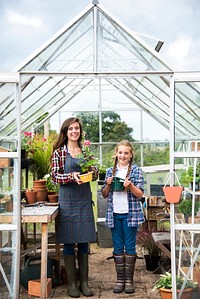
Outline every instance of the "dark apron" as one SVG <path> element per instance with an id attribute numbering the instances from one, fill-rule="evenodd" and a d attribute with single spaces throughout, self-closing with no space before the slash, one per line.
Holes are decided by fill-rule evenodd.
<path id="1" fill-rule="evenodd" d="M 57 242 L 60 243 L 70 244 L 71 243 L 88 243 L 96 241 L 96 236 L 94 220 L 93 209 L 92 195 L 89 183 L 84 183 L 79 185 L 75 182 L 66 184 L 60 185 L 59 197 L 59 201 L 60 209 L 58 219 Z M 80 172 L 81 167 L 77 164 L 79 159 L 73 158 L 67 154 L 64 171 L 65 173 L 76 172 Z"/>

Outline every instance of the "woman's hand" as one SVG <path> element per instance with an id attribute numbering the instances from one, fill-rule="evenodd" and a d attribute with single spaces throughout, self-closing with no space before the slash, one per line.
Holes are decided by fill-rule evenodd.
<path id="1" fill-rule="evenodd" d="M 75 180 L 78 185 L 79 183 L 79 185 L 83 183 L 79 176 L 80 172 L 74 172 L 74 180 Z"/>

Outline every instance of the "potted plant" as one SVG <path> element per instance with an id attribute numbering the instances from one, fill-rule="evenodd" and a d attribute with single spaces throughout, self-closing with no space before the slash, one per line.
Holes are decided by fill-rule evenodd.
<path id="1" fill-rule="evenodd" d="M 189 217 L 192 215 L 192 200 L 190 199 L 183 199 L 177 206 L 177 211 L 180 213 L 184 214 L 185 220 L 187 222 Z M 200 202 L 196 200 L 195 199 L 194 212 L 195 217 L 200 207 Z"/>
<path id="2" fill-rule="evenodd" d="M 182 185 L 191 189 L 193 189 L 193 180 L 194 170 L 193 166 L 189 166 L 187 170 L 182 172 L 182 174 L 181 172 L 180 182 Z M 200 167 L 198 163 L 196 169 L 195 187 L 195 191 L 198 191 L 199 189 L 199 181 L 200 171 Z"/>
<path id="3" fill-rule="evenodd" d="M 29 154 L 28 154 L 32 161 L 32 165 L 31 165 L 30 169 L 36 179 L 39 180 L 43 178 L 45 174 L 49 173 L 51 165 L 49 164 L 51 163 L 52 147 L 53 144 L 55 139 L 56 133 L 52 132 L 46 139 L 42 134 L 38 133 L 35 134 L 30 146 L 29 150 Z"/>
<path id="4" fill-rule="evenodd" d="M 161 274 L 159 279 L 156 283 L 153 289 L 153 290 L 158 289 L 160 293 L 162 299 L 172 299 L 172 287 L 173 289 L 172 282 L 172 274 L 168 272 L 164 273 L 166 274 Z M 193 289 L 195 289 L 197 287 L 197 283 L 188 279 L 182 292 L 181 299 L 192 299 L 192 295 Z M 176 276 L 176 281 L 177 293 L 180 293 L 181 288 L 184 282 L 184 278 L 180 276 Z"/>
<path id="5" fill-rule="evenodd" d="M 100 165 L 99 168 L 99 180 L 104 181 L 106 173 L 106 166 L 104 165 Z"/>
<path id="6" fill-rule="evenodd" d="M 93 174 L 92 167 L 97 167 L 98 169 L 99 163 L 99 162 L 97 158 L 95 158 L 94 154 L 93 154 L 90 146 L 91 144 L 89 140 L 85 140 L 84 138 L 82 149 L 82 153 L 76 156 L 79 160 L 79 164 L 81 168 L 82 171 L 80 175 L 79 176 L 84 183 L 87 182 L 92 181 L 93 176 L 91 175 Z"/>
<path id="7" fill-rule="evenodd" d="M 60 184 L 55 184 L 52 179 L 52 175 L 53 174 L 49 173 L 45 175 L 44 178 L 46 181 L 47 193 L 48 201 L 51 202 L 56 202 L 58 201 L 59 185 Z"/>
<path id="8" fill-rule="evenodd" d="M 160 257 L 160 254 L 161 252 L 157 245 L 155 243 L 152 236 L 152 233 L 155 232 L 155 229 L 140 228 L 138 231 L 137 236 L 137 244 L 139 248 L 143 249 L 144 253 L 144 256 L 146 264 L 146 268 L 148 271 L 152 271 L 157 270 Z"/>

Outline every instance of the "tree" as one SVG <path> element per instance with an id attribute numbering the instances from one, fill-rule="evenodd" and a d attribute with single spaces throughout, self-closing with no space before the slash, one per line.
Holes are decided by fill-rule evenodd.
<path id="1" fill-rule="evenodd" d="M 103 142 L 117 142 L 121 140 L 122 139 L 127 139 L 130 141 L 134 141 L 133 136 L 132 138 L 133 129 L 127 125 L 124 121 L 121 121 L 121 119 L 120 115 L 114 112 L 103 112 L 102 115 L 102 138 Z M 97 113 L 78 113 L 77 112 L 76 117 L 80 118 L 81 121 L 83 125 L 83 129 L 86 133 L 86 139 L 88 139 L 92 142 L 99 142 L 99 114 Z"/>

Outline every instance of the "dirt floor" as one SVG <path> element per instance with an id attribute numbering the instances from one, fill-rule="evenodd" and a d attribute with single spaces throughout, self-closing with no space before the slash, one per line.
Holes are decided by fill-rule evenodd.
<path id="1" fill-rule="evenodd" d="M 100 248 L 96 243 L 90 245 L 89 268 L 89 285 L 92 289 L 94 293 L 94 296 L 90 298 L 104 298 L 108 299 L 119 298 L 117 299 L 124 298 L 147 299 L 160 299 L 159 291 L 152 291 L 153 286 L 158 279 L 160 274 L 152 274 L 152 272 L 146 270 L 144 259 L 137 259 L 136 263 L 134 279 L 135 285 L 135 294 L 127 294 L 123 293 L 119 294 L 114 294 L 113 289 L 116 279 L 116 274 L 114 265 L 114 261 L 112 257 L 112 248 Z M 59 299 L 66 298 L 72 298 L 67 295 L 67 288 L 66 284 L 62 283 L 62 284 L 53 288 L 49 298 L 55 298 Z M 20 298 L 23 299 L 30 298 L 26 290 L 22 287 L 20 287 Z M 142 257 L 142 254 L 138 253 L 138 257 Z M 86 296 L 81 295 L 81 299 Z M 33 299 L 39 297 L 30 297 Z M 61 266 L 63 264 L 61 260 Z"/>

